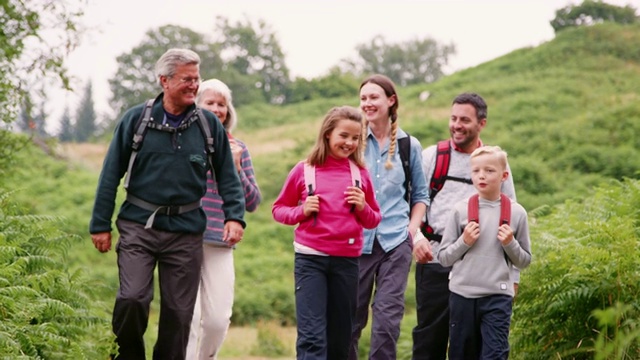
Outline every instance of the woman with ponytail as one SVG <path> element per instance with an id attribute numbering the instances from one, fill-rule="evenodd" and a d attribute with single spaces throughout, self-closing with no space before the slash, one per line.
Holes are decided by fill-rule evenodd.
<path id="1" fill-rule="evenodd" d="M 421 164 L 421 145 L 416 138 L 410 136 L 410 162 L 411 189 L 409 202 L 405 196 L 405 176 L 399 152 L 398 140 L 408 136 L 398 125 L 398 96 L 393 82 L 384 75 L 376 74 L 364 80 L 360 87 L 360 108 L 365 117 L 364 128 L 365 161 L 372 178 L 377 200 L 381 208 L 382 220 L 376 229 L 364 229 L 364 243 L 363 252 L 359 260 L 359 279 L 357 309 L 350 350 L 349 360 L 358 360 L 358 343 L 363 328 L 367 325 L 369 304 L 372 310 L 371 343 L 368 359 L 396 359 L 396 346 L 400 331 L 400 325 L 404 312 L 404 294 L 411 265 L 413 237 L 418 231 L 427 206 L 428 189 Z"/>

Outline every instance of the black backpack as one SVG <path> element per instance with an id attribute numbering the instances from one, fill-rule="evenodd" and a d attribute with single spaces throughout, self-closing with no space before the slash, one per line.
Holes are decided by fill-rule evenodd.
<path id="1" fill-rule="evenodd" d="M 214 143 L 209 125 L 201 109 L 198 107 L 188 116 L 189 120 L 185 122 L 176 128 L 168 126 L 164 126 L 155 122 L 151 121 L 151 113 L 155 99 L 149 99 L 146 102 L 140 117 L 136 125 L 136 130 L 133 137 L 132 150 L 123 186 L 126 190 L 129 184 L 131 171 L 139 150 L 142 145 L 147 129 L 150 128 L 171 133 L 183 130 L 191 126 L 193 122 L 197 122 L 205 139 L 207 158 L 211 170 L 213 170 L 213 163 L 212 158 L 214 151 Z"/>
<path id="2" fill-rule="evenodd" d="M 411 195 L 412 185 L 411 181 L 410 160 L 410 137 L 407 132 L 407 137 L 402 138 L 398 140 L 399 153 L 401 160 L 405 177 L 404 186 L 406 190 L 405 195 L 405 199 L 411 206 Z"/>

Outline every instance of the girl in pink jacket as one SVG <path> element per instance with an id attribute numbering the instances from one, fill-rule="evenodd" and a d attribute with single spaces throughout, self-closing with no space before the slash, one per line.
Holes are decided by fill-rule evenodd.
<path id="1" fill-rule="evenodd" d="M 331 109 L 324 118 L 316 143 L 306 160 L 297 164 L 290 172 L 272 208 L 274 220 L 287 225 L 298 225 L 294 231 L 296 312 L 297 318 L 297 359 L 347 359 L 352 327 L 355 315 L 358 280 L 358 258 L 361 254 L 363 242 L 363 228 L 375 228 L 382 218 L 369 174 L 365 167 L 362 153 L 363 123 L 362 117 L 358 110 L 348 105 Z"/>

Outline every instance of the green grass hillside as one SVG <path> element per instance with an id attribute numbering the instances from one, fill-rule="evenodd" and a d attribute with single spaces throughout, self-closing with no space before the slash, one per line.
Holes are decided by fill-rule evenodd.
<path id="1" fill-rule="evenodd" d="M 519 201 L 529 210 L 537 214 L 547 213 L 545 209 L 575 198 L 579 202 L 593 192 L 594 187 L 610 179 L 640 178 L 640 59 L 640 26 L 601 25 L 562 31 L 554 40 L 533 48 L 520 49 L 497 59 L 446 77 L 433 84 L 399 88 L 400 124 L 426 147 L 448 136 L 448 120 L 451 101 L 461 91 L 479 92 L 489 103 L 488 123 L 482 135 L 484 143 L 500 145 L 508 152 Z M 257 178 L 265 199 L 258 211 L 248 215 L 245 239 L 236 250 L 237 286 L 233 325 L 255 324 L 264 320 L 284 325 L 294 325 L 292 228 L 276 224 L 271 218 L 271 205 L 291 167 L 305 156 L 315 139 L 320 120 L 329 108 L 338 105 L 358 105 L 357 88 L 352 97 L 316 100 L 284 107 L 264 105 L 246 106 L 238 109 L 240 124 L 234 135 L 246 142 L 252 154 Z M 93 249 L 86 233 L 98 174 L 95 155 L 90 163 L 79 162 L 83 154 L 74 153 L 79 159 L 63 160 L 50 158 L 33 148 L 21 152 L 17 167 L 2 181 L 8 189 L 22 189 L 11 195 L 34 214 L 57 214 L 68 218 L 64 231 L 83 235 L 87 241 L 74 249 L 71 257 L 75 264 L 111 288 L 100 296 L 114 297 L 117 279 L 114 254 L 102 255 Z M 407 314 L 399 346 L 405 352 L 410 350 L 410 329 L 415 317 L 413 275 L 407 293 Z M 419 94 L 429 90 L 429 100 L 420 101 Z"/>

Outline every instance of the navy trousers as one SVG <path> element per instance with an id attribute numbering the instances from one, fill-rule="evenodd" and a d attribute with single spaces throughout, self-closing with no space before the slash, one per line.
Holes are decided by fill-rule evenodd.
<path id="1" fill-rule="evenodd" d="M 297 337 L 296 348 L 298 360 L 346 360 L 348 352 L 355 315 L 358 278 L 358 258 L 295 254 L 295 290 L 297 325 Z"/>
<path id="2" fill-rule="evenodd" d="M 507 295 L 494 295 L 478 298 L 467 298 L 451 292 L 450 303 L 450 337 L 449 360 L 492 360 L 509 359 L 509 345 L 508 340 L 510 323 L 512 311 L 512 297 Z"/>

